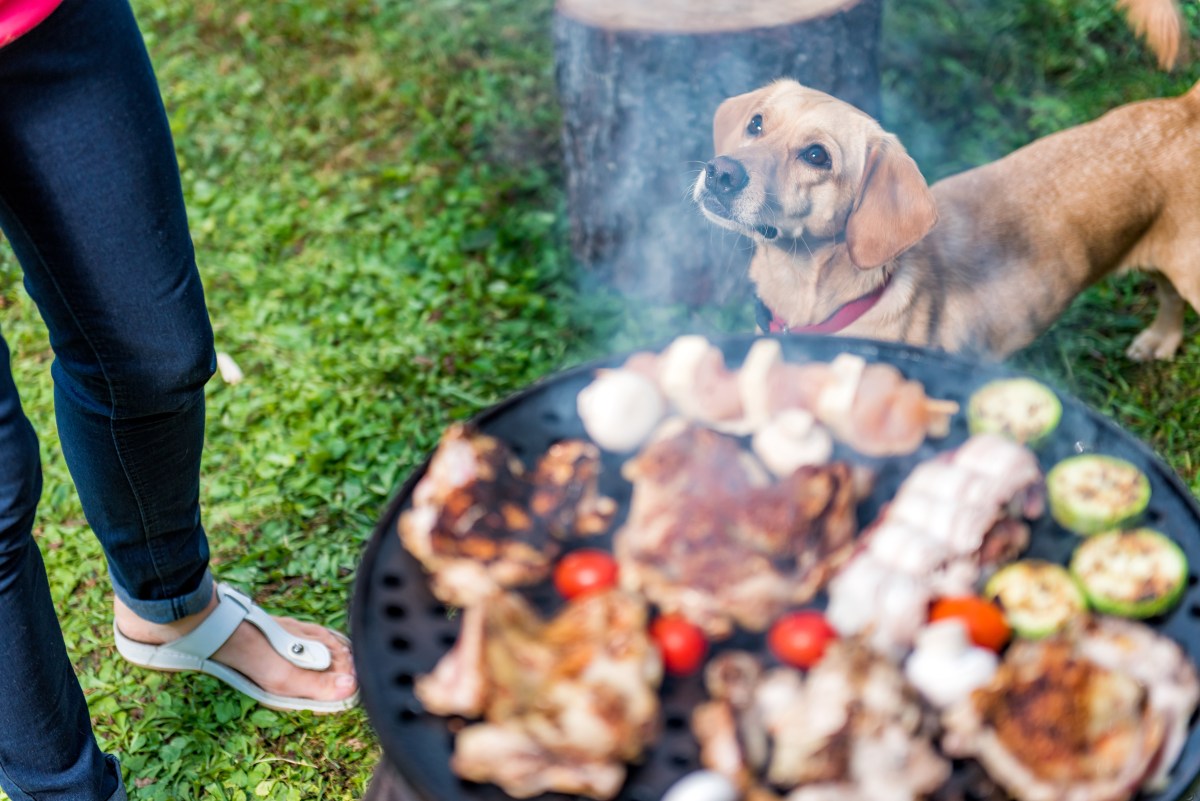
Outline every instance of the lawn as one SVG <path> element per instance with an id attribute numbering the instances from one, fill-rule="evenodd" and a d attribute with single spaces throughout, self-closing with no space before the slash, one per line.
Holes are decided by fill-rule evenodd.
<path id="1" fill-rule="evenodd" d="M 551 0 L 466 0 L 222 3 L 211 0 L 136 0 L 136 8 L 165 93 L 219 350 L 232 354 L 247 376 L 239 385 L 210 382 L 203 502 L 217 572 L 275 609 L 344 626 L 357 557 L 386 499 L 433 444 L 440 430 L 546 373 L 604 351 L 656 340 L 683 329 L 717 331 L 751 326 L 750 309 L 691 309 L 636 306 L 603 294 L 579 292 L 567 249 L 550 37 Z M 104 747 L 121 755 L 132 799 L 358 799 L 380 754 L 362 710 L 328 719 L 261 710 L 214 682 L 138 671 L 117 660 L 111 643 L 108 581 L 63 463 L 54 426 L 45 334 L 7 247 L 0 250 L 0 310 L 25 405 L 41 436 L 46 476 L 38 533 L 64 627 Z M 1196 66 L 1163 77 L 1103 0 L 889 1 L 885 37 L 886 125 L 907 142 L 930 179 L 994 157 L 1039 135 L 1090 118 L 1118 102 L 1181 91 L 1199 76 Z M 1130 336 L 1153 315 L 1147 283 L 1131 276 L 1090 290 L 1055 328 L 1016 361 L 1088 400 L 1151 442 L 1194 489 L 1200 487 L 1195 394 L 1200 378 L 1195 314 L 1189 315 L 1187 343 L 1176 363 L 1138 366 L 1121 356 Z M 1200 11 L 1188 4 L 1193 33 L 1200 29 Z"/>

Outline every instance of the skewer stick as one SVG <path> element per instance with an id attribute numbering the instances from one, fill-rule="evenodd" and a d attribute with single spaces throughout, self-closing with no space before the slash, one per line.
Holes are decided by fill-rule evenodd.
<path id="1" fill-rule="evenodd" d="M 927 430 L 928 435 L 937 438 L 946 436 L 949 432 L 951 418 L 959 411 L 960 407 L 958 403 L 953 401 L 933 398 L 926 398 L 925 407 L 930 417 L 930 421 Z"/>

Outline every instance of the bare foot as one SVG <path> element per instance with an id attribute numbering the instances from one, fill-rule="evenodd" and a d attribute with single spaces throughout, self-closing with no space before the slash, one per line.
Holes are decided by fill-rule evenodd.
<path id="1" fill-rule="evenodd" d="M 343 700 L 353 695 L 357 688 L 350 648 L 322 626 L 285 617 L 275 617 L 276 622 L 292 634 L 322 642 L 331 651 L 332 663 L 327 670 L 317 671 L 296 667 L 275 652 L 260 631 L 244 621 L 210 658 L 241 673 L 268 692 L 286 696 L 327 701 Z M 142 643 L 157 645 L 173 641 L 195 629 L 217 606 L 216 590 L 206 610 L 168 624 L 156 624 L 141 619 L 118 599 L 114 599 L 114 620 L 119 631 L 128 638 Z"/>

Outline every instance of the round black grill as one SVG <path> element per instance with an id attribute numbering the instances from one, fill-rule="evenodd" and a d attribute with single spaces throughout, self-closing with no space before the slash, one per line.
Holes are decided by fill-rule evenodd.
<path id="1" fill-rule="evenodd" d="M 414 677 L 429 671 L 456 640 L 459 620 L 429 592 L 420 565 L 403 550 L 395 527 L 424 468 L 424 464 L 410 476 L 389 505 L 366 547 L 357 576 L 351 614 L 356 666 L 366 709 L 387 758 L 423 801 L 500 801 L 509 797 L 496 787 L 461 781 L 448 768 L 454 734 L 462 722 L 426 714 L 414 695 Z M 1064 415 L 1052 441 L 1038 451 L 1043 471 L 1065 457 L 1089 451 L 1120 456 L 1139 466 L 1149 477 L 1153 494 L 1143 522 L 1166 533 L 1181 544 L 1192 567 L 1185 598 L 1175 610 L 1152 624 L 1181 644 L 1193 660 L 1200 664 L 1200 593 L 1195 572 L 1200 563 L 1200 508 L 1176 474 L 1140 441 L 1070 396 L 1061 393 Z M 576 393 L 590 382 L 597 367 L 618 365 L 625 357 L 616 357 L 556 374 L 485 411 L 474 419 L 480 429 L 501 439 L 531 464 L 555 441 L 587 437 L 575 410 Z M 905 376 L 923 382 L 930 397 L 958 401 L 964 409 L 970 393 L 988 380 L 1018 374 L 1010 370 L 907 346 L 842 338 L 793 336 L 779 339 L 788 361 L 829 361 L 843 351 L 897 366 Z M 656 801 L 679 776 L 698 768 L 698 748 L 688 726 L 691 709 L 705 698 L 700 678 L 668 679 L 664 682 L 662 734 L 640 764 L 631 767 L 620 801 Z M 874 465 L 878 470 L 875 492 L 859 509 L 861 524 L 869 522 L 916 463 L 959 444 L 968 436 L 964 414 L 958 414 L 947 438 L 927 441 L 909 457 L 856 461 Z M 1183 801 L 1200 771 L 1200 737 L 1194 716 L 1186 746 L 1166 788 L 1145 801 Z M 1029 555 L 1065 563 L 1079 538 L 1060 529 L 1047 515 L 1033 525 Z M 1005 798 L 974 766 L 963 765 L 939 797 L 947 800 Z M 606 453 L 600 489 L 627 510 L 631 487 L 618 475 L 622 458 Z M 755 337 L 739 336 L 718 341 L 731 368 L 740 364 Z M 559 602 L 548 581 L 527 591 L 534 603 L 548 614 Z M 762 636 L 741 633 L 718 647 L 766 652 Z M 609 543 L 607 535 L 580 543 L 589 546 Z M 556 801 L 567 797 L 548 793 L 543 801 Z"/>

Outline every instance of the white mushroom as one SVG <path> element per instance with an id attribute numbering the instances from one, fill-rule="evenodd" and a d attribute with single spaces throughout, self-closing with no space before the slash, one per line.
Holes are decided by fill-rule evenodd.
<path id="1" fill-rule="evenodd" d="M 821 420 L 829 423 L 845 421 L 851 412 L 866 366 L 866 361 L 862 357 L 843 353 L 834 358 L 830 365 L 833 382 L 818 396 L 816 414 Z"/>
<path id="2" fill-rule="evenodd" d="M 972 691 L 989 683 L 998 668 L 998 657 L 994 652 L 971 644 L 964 625 L 960 620 L 946 619 L 927 625 L 917 636 L 915 649 L 905 662 L 905 675 L 913 686 L 934 706 L 944 708 L 969 697 Z"/>
<path id="3" fill-rule="evenodd" d="M 684 335 L 676 338 L 663 352 L 659 361 L 659 384 L 667 398 L 685 417 L 696 419 L 703 417 L 695 400 L 696 377 L 701 365 L 708 354 L 714 347 L 705 337 L 697 335 Z"/>
<path id="4" fill-rule="evenodd" d="M 577 411 L 590 438 L 604 449 L 617 452 L 629 452 L 640 446 L 657 426 L 666 413 L 666 404 L 657 387 L 649 378 L 633 370 L 616 369 L 600 371 L 594 381 L 582 390 L 577 397 Z"/>
<path id="5" fill-rule="evenodd" d="M 725 776 L 714 771 L 700 770 L 686 775 L 672 785 L 662 797 L 661 801 L 737 801 L 739 794 L 733 782 Z"/>
<path id="6" fill-rule="evenodd" d="M 777 476 L 786 477 L 802 466 L 826 464 L 834 451 L 832 436 L 825 428 L 817 424 L 814 417 L 807 411 L 800 409 L 789 409 L 781 412 L 772 420 L 756 431 L 751 442 L 754 452 L 768 469 Z"/>
<path id="7" fill-rule="evenodd" d="M 771 393 L 769 383 L 769 376 L 776 366 L 782 364 L 782 347 L 776 339 L 759 339 L 751 347 L 739 370 L 737 379 L 747 430 L 756 430 L 768 422 L 771 416 Z"/>

